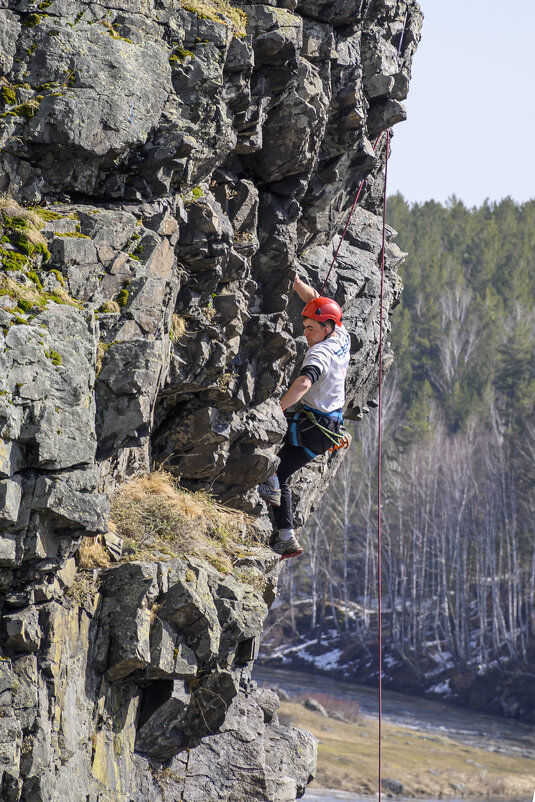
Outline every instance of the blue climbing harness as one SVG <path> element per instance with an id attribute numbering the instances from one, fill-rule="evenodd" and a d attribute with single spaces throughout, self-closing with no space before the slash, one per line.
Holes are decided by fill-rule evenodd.
<path id="1" fill-rule="evenodd" d="M 315 416 L 321 416 L 329 419 L 340 425 L 343 429 L 343 415 L 341 409 L 328 413 L 304 405 L 300 411 L 294 413 L 289 429 L 289 437 L 291 445 L 303 448 L 308 457 L 313 458 L 319 455 L 310 449 L 304 446 L 299 435 L 299 429 L 298 424 L 301 414 L 304 413 L 315 426 L 321 430 L 324 435 L 333 443 L 334 449 L 339 448 L 345 439 L 345 434 L 340 434 L 336 432 L 332 432 L 320 424 Z"/>

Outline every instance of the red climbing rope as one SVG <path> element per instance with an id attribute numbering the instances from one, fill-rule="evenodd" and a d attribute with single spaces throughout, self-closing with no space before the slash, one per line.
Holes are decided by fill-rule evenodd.
<path id="1" fill-rule="evenodd" d="M 338 256 L 339 251 L 346 234 L 351 219 L 359 199 L 365 180 L 363 178 L 359 186 L 351 209 L 338 245 L 335 252 L 325 279 L 321 287 L 320 296 L 321 296 L 329 278 L 330 274 Z M 398 63 L 401 53 L 406 27 L 409 12 L 407 7 L 405 15 L 398 45 L 397 53 Z M 386 161 L 388 159 L 389 141 L 390 133 L 388 129 L 387 136 Z M 376 152 L 377 146 L 382 134 L 377 137 L 373 146 L 374 153 Z M 385 181 L 385 198 L 386 196 L 386 180 Z"/>
<path id="2" fill-rule="evenodd" d="M 377 461 L 377 547 L 378 553 L 377 576 L 378 610 L 378 802 L 381 802 L 382 786 L 382 640 L 382 545 L 381 541 L 382 471 L 382 379 L 383 357 L 383 311 L 385 260 L 386 230 L 386 211 L 388 164 L 390 140 L 390 129 L 386 129 L 385 167 L 383 201 L 381 261 L 380 300 L 379 329 L 379 382 L 378 405 L 378 438 Z M 360 184 L 339 242 L 335 252 L 325 279 L 321 287 L 320 295 L 322 295 L 344 239 L 363 187 L 365 178 Z M 397 51 L 398 61 L 400 56 L 408 17 L 408 8 L 404 20 Z M 380 134 L 375 141 L 373 148 L 375 153 L 382 134 Z"/>
<path id="3" fill-rule="evenodd" d="M 382 396 L 383 346 L 383 316 L 385 259 L 386 231 L 386 211 L 388 162 L 390 142 L 390 129 L 386 130 L 385 170 L 383 200 L 381 264 L 379 329 L 379 354 L 378 432 L 377 471 L 377 506 L 378 510 L 377 527 L 377 547 L 378 555 L 377 578 L 378 606 L 378 678 L 379 687 L 378 694 L 378 802 L 381 802 L 382 756 L 382 547 L 381 540 L 382 470 Z M 322 294 L 348 228 L 350 220 L 358 202 L 364 182 L 364 179 L 359 187 L 352 207 L 328 272 L 321 288 L 320 295 Z M 343 441 L 334 448 L 347 447 L 349 443 Z M 377 147 L 381 134 L 374 143 L 374 152 Z"/>
<path id="4" fill-rule="evenodd" d="M 387 130 L 385 164 L 385 172 L 383 206 L 382 233 L 381 268 L 379 330 L 379 376 L 378 419 L 377 488 L 378 524 L 377 530 L 378 570 L 377 580 L 378 588 L 378 648 L 379 696 L 378 705 L 379 709 L 378 720 L 378 800 L 381 802 L 382 754 L 382 561 L 381 538 L 381 508 L 382 500 L 381 495 L 382 479 L 382 386 L 383 344 L 383 309 L 386 231 L 386 203 L 388 163 L 390 136 L 391 131 Z"/>
<path id="5" fill-rule="evenodd" d="M 339 242 L 335 252 L 325 279 L 321 287 L 320 296 L 323 296 L 323 291 L 326 285 L 333 267 L 336 261 L 341 246 L 344 240 L 353 214 L 359 199 L 364 184 L 366 179 L 363 179 L 359 186 L 352 206 L 343 231 Z M 373 148 L 375 153 L 379 141 L 382 134 L 380 134 L 375 141 Z"/>
<path id="6" fill-rule="evenodd" d="M 382 234 L 381 266 L 380 301 L 379 330 L 379 382 L 378 405 L 377 496 L 377 534 L 378 568 L 377 582 L 378 588 L 378 802 L 381 802 L 382 784 L 382 645 L 382 545 L 381 541 L 382 477 L 382 389 L 383 343 L 383 309 L 386 235 L 386 211 L 389 147 L 390 143 L 390 130 L 387 129 L 385 156 L 385 167 L 383 201 Z M 408 8 L 407 8 L 399 41 L 397 55 L 399 62 L 408 16 Z"/>

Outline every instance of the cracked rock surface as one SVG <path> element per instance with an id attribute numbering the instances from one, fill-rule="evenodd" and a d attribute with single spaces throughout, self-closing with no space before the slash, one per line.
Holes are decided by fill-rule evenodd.
<path id="1" fill-rule="evenodd" d="M 277 560 L 266 546 L 272 524 L 255 487 L 277 467 L 277 448 L 287 427 L 278 400 L 296 373 L 306 346 L 301 334 L 301 306 L 290 289 L 296 273 L 319 289 L 325 278 L 352 200 L 361 182 L 363 192 L 324 292 L 340 302 L 353 345 L 347 383 L 347 419 L 358 420 L 373 406 L 378 390 L 379 297 L 385 131 L 401 120 L 422 19 L 416 0 L 239 0 L 230 18 L 178 0 L 0 0 L 0 796 L 10 802 L 149 800 L 286 802 L 302 796 L 315 768 L 315 743 L 309 735 L 278 724 L 276 700 L 249 679 L 266 612 L 275 597 Z M 190 490 L 207 490 L 223 503 L 256 517 L 262 537 L 249 561 L 250 581 L 217 571 L 194 555 L 125 561 L 120 540 L 109 528 L 109 498 L 128 480 L 162 464 Z M 296 521 L 302 526 L 343 459 L 339 452 L 317 461 L 294 479 Z M 77 595 L 81 538 L 99 538 L 113 555 L 111 567 L 94 569 L 99 591 Z M 397 269 L 404 257 L 387 228 L 384 332 L 402 289 Z M 382 365 L 387 369 L 393 357 L 387 346 Z"/>

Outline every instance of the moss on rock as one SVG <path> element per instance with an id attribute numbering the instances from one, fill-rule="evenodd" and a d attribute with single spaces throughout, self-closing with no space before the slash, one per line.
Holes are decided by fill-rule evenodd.
<path id="1" fill-rule="evenodd" d="M 0 93 L 3 101 L 7 104 L 12 105 L 16 104 L 17 100 L 16 90 L 8 86 L 4 86 L 0 89 Z"/>

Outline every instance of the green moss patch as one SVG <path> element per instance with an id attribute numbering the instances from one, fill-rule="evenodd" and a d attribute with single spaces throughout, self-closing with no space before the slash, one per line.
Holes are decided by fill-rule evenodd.
<path id="1" fill-rule="evenodd" d="M 104 302 L 101 306 L 98 311 L 102 313 L 109 314 L 115 313 L 116 314 L 121 312 L 121 308 L 117 301 L 109 300 Z"/>
<path id="2" fill-rule="evenodd" d="M 63 362 L 61 355 L 57 351 L 53 350 L 48 350 L 50 351 L 45 351 L 45 354 L 55 366 L 60 366 Z"/>
<path id="3" fill-rule="evenodd" d="M 127 305 L 129 294 L 128 289 L 124 288 L 118 293 L 116 300 L 117 304 L 121 307 L 125 307 Z"/>
<path id="4" fill-rule="evenodd" d="M 0 263 L 5 270 L 23 270 L 28 263 L 28 259 L 25 255 L 12 250 L 10 250 L 0 247 Z"/>
<path id="5" fill-rule="evenodd" d="M 63 276 L 58 269 L 52 269 L 48 271 L 48 272 L 54 276 L 63 288 L 65 285 L 65 280 Z"/>
<path id="6" fill-rule="evenodd" d="M 50 253 L 47 246 L 47 241 L 41 233 L 44 223 L 43 218 L 36 212 L 35 207 L 31 208 L 22 207 L 12 199 L 6 196 L 0 196 L 0 226 L 1 240 L 4 245 L 9 244 L 12 248 L 0 247 L 0 266 L 7 270 L 20 269 L 26 268 L 30 258 L 39 255 L 46 261 L 50 259 Z"/>
<path id="7" fill-rule="evenodd" d="M 28 15 L 23 23 L 22 23 L 24 27 L 34 27 L 40 24 L 41 20 L 48 15 L 33 13 Z"/>
<path id="8" fill-rule="evenodd" d="M 12 105 L 16 104 L 17 100 L 16 90 L 12 88 L 7 86 L 3 86 L 0 90 L 0 94 L 4 103 Z"/>
<path id="9" fill-rule="evenodd" d="M 36 272 L 34 271 L 29 271 L 27 275 L 30 280 L 35 284 L 40 291 L 42 291 L 42 285 L 40 280 Z"/>
<path id="10" fill-rule="evenodd" d="M 45 309 L 49 300 L 59 304 L 65 304 L 73 306 L 77 308 L 82 308 L 80 303 L 73 299 L 63 290 L 58 290 L 55 294 L 42 291 L 39 287 L 30 282 L 23 284 L 8 277 L 0 273 L 0 296 L 6 295 L 17 301 L 17 305 L 20 310 L 37 307 L 39 309 Z"/>
<path id="11" fill-rule="evenodd" d="M 106 28 L 107 33 L 115 40 L 121 40 L 131 44 L 134 42 L 129 38 L 121 36 L 114 26 L 114 25 L 104 20 L 100 20 L 99 23 Z"/>
<path id="12" fill-rule="evenodd" d="M 25 313 L 30 312 L 34 305 L 31 301 L 22 298 L 18 300 L 17 308 L 22 312 Z"/>
<path id="13" fill-rule="evenodd" d="M 30 207 L 31 211 L 35 212 L 43 221 L 48 222 L 57 220 L 65 218 L 64 216 L 58 213 L 48 209 L 36 206 Z"/>
<path id="14" fill-rule="evenodd" d="M 180 64 L 185 61 L 186 58 L 194 58 L 194 54 L 192 51 L 185 49 L 181 47 L 177 47 L 174 51 L 173 55 L 170 57 L 169 61 L 172 66 L 175 65 Z"/>
<path id="15" fill-rule="evenodd" d="M 92 238 L 87 235 L 83 234 L 79 232 L 60 232 L 56 233 L 56 237 L 67 238 L 90 239 Z"/>

